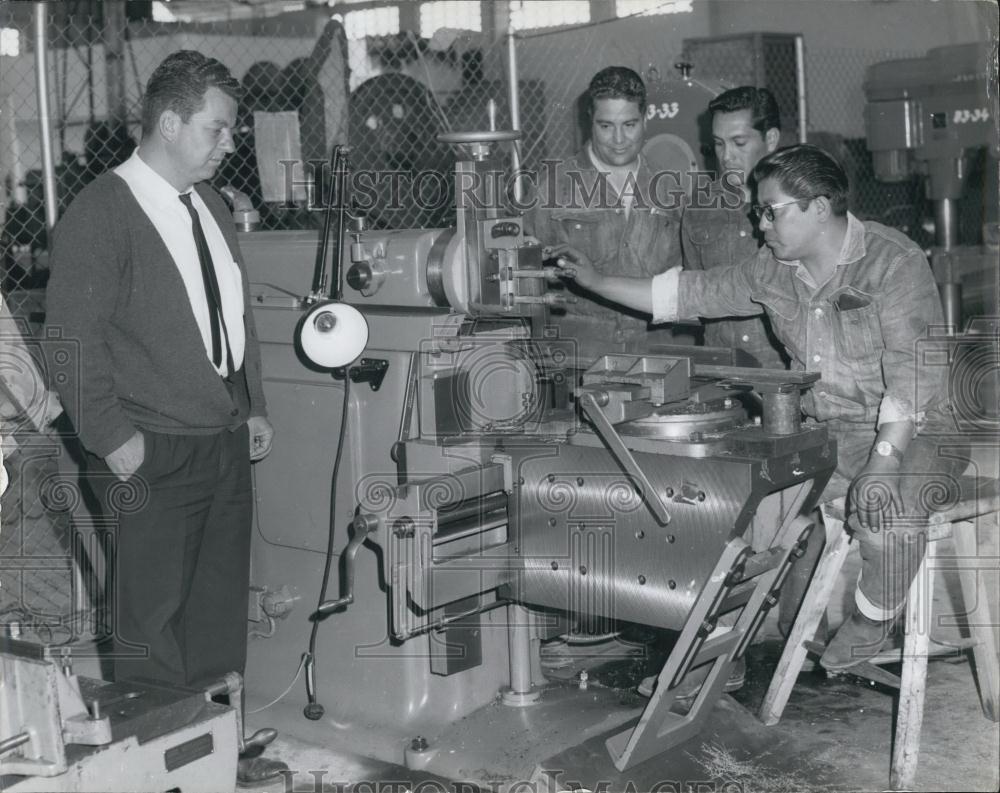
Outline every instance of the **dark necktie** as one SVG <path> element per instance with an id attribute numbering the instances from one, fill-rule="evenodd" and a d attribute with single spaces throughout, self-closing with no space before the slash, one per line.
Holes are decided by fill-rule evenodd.
<path id="1" fill-rule="evenodd" d="M 179 195 L 180 201 L 184 204 L 191 218 L 193 234 L 202 271 L 205 292 L 208 305 L 211 329 L 212 361 L 217 368 L 222 365 L 222 334 L 225 338 L 225 347 L 226 375 L 234 374 L 234 367 L 227 330 L 221 311 L 221 298 L 217 279 L 208 244 L 197 211 L 193 206 L 190 192 Z"/>

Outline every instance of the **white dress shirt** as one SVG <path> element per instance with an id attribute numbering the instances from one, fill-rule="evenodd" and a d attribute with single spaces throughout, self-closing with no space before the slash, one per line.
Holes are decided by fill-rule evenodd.
<path id="1" fill-rule="evenodd" d="M 178 191 L 144 162 L 137 148 L 129 159 L 113 170 L 125 181 L 139 204 L 158 232 L 172 257 L 184 284 L 192 312 L 202 335 L 207 357 L 212 358 L 211 323 L 201 266 L 193 234 L 191 217 L 179 198 Z M 192 203 L 198 214 L 209 248 L 219 286 L 222 316 L 227 330 L 232 358 L 237 371 L 242 364 L 245 350 L 244 307 L 241 272 L 213 215 L 197 193 L 191 190 Z M 218 368 L 220 375 L 227 375 L 225 357 Z M 221 338 L 225 345 L 225 333 Z"/>

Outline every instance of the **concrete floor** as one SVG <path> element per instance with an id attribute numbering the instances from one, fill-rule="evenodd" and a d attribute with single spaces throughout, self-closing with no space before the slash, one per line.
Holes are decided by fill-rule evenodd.
<path id="1" fill-rule="evenodd" d="M 430 770 L 439 770 L 436 778 L 370 761 L 293 737 L 295 726 L 289 726 L 268 753 L 289 763 L 293 777 L 260 789 L 268 792 L 325 793 L 345 783 L 404 781 L 414 790 L 463 790 L 432 779 L 474 782 L 482 789 L 507 791 L 534 790 L 722 790 L 745 793 L 756 791 L 828 790 L 878 791 L 887 789 L 895 711 L 894 692 L 853 677 L 828 678 L 822 671 L 802 673 L 779 725 L 765 728 L 754 716 L 781 648 L 779 642 L 767 641 L 751 647 L 747 685 L 733 696 L 723 696 L 699 737 L 623 773 L 616 772 L 604 747 L 604 738 L 619 730 L 607 727 L 551 755 L 545 750 L 564 733 L 595 722 L 588 717 L 597 709 L 611 722 L 621 722 L 631 708 L 634 719 L 643 703 L 630 689 L 605 688 L 597 671 L 585 693 L 564 681 L 555 681 L 543 692 L 543 703 L 532 709 L 514 710 L 496 704 L 462 721 L 443 743 L 453 739 L 455 748 L 439 747 L 451 757 Z M 1000 783 L 1000 726 L 987 720 L 981 711 L 972 669 L 965 656 L 931 661 L 923 731 L 915 790 L 994 791 Z M 567 720 L 561 704 L 574 699 L 580 723 Z"/>

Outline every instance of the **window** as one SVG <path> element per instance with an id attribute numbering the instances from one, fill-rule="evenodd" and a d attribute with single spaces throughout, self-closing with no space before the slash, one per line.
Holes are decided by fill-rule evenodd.
<path id="1" fill-rule="evenodd" d="M 17 29 L 11 28 L 0 28 L 0 55 L 17 56 L 20 54 L 20 33 Z"/>
<path id="2" fill-rule="evenodd" d="M 399 8 L 395 6 L 388 6 L 348 12 L 344 16 L 344 25 L 346 36 L 348 40 L 363 38 L 369 36 L 392 35 L 398 33 L 400 29 Z"/>
<path id="3" fill-rule="evenodd" d="M 590 0 L 553 0 L 543 3 L 526 0 L 513 0 L 510 4 L 510 25 L 512 30 L 519 31 L 528 29 L 577 24 L 584 24 L 590 22 Z"/>
<path id="4" fill-rule="evenodd" d="M 367 79 L 380 73 L 380 71 L 374 67 L 368 54 L 367 40 L 363 38 L 347 40 L 348 53 L 349 81 L 349 88 L 351 92 Z"/>
<path id="5" fill-rule="evenodd" d="M 432 2 L 423 2 L 420 7 L 420 37 L 429 38 L 438 30 L 444 28 L 467 30 L 482 32 L 482 18 L 480 0 L 436 0 Z"/>
<path id="6" fill-rule="evenodd" d="M 693 11 L 693 0 L 616 0 L 616 17 L 623 17 L 637 15 L 649 16 L 659 14 L 682 13 L 688 13 Z"/>
<path id="7" fill-rule="evenodd" d="M 177 20 L 173 12 L 168 7 L 168 3 L 161 0 L 152 3 L 152 20 L 155 22 L 175 22 Z"/>

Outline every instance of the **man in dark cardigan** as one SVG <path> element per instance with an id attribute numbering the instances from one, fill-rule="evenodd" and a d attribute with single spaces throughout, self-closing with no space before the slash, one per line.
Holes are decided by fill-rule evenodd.
<path id="1" fill-rule="evenodd" d="M 245 666 L 252 500 L 250 464 L 269 453 L 273 431 L 266 417 L 258 346 L 247 282 L 231 216 L 220 196 L 205 184 L 233 148 L 232 133 L 241 87 L 221 62 L 193 51 L 178 51 L 167 57 L 154 71 L 143 99 L 141 144 L 129 160 L 90 183 L 73 202 L 55 229 L 47 298 L 47 332 L 78 346 L 79 364 L 57 385 L 88 458 L 88 477 L 109 517 L 115 518 L 115 680 L 142 679 L 189 687 L 203 686 Z M 260 756 L 240 756 L 239 782 L 253 783 L 277 776 L 288 767 Z"/>

